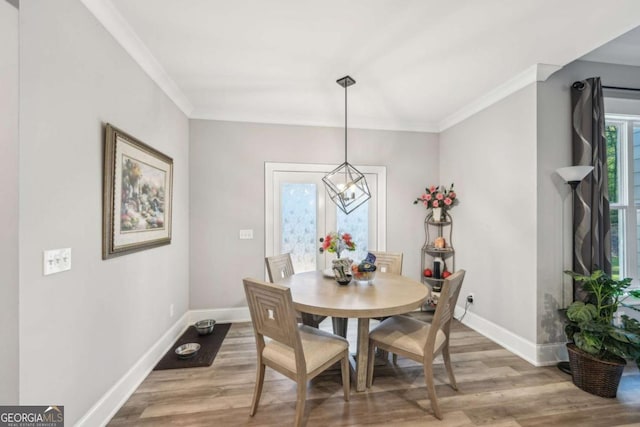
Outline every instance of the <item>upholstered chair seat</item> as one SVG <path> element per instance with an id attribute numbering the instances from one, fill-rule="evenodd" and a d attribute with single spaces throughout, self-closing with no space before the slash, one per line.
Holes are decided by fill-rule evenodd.
<path id="1" fill-rule="evenodd" d="M 424 351 L 431 325 L 427 323 L 405 316 L 394 316 L 385 320 L 370 333 L 370 339 L 381 342 L 387 342 L 392 344 L 394 348 L 420 356 L 424 356 Z M 446 336 L 441 330 L 437 330 L 435 339 L 434 352 L 439 351 L 446 340 Z"/>
<path id="2" fill-rule="evenodd" d="M 304 325 L 300 325 L 298 329 L 303 350 L 306 367 L 306 373 L 308 374 L 318 369 L 328 360 L 334 358 L 344 352 L 348 347 L 348 341 L 343 338 L 327 332 L 311 327 Z M 292 348 L 282 344 L 279 341 L 267 340 L 262 355 L 264 359 L 283 367 L 293 372 L 296 372 L 296 364 L 294 352 Z"/>

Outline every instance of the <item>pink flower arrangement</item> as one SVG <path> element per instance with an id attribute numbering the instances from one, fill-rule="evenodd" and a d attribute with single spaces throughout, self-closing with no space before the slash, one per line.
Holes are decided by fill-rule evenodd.
<path id="1" fill-rule="evenodd" d="M 331 232 L 325 237 L 319 239 L 322 244 L 319 250 L 321 253 L 325 251 L 332 253 L 336 253 L 337 257 L 340 258 L 340 253 L 344 250 L 354 251 L 356 249 L 356 245 L 349 233 L 344 233 L 341 235 L 336 232 Z"/>
<path id="2" fill-rule="evenodd" d="M 412 203 L 417 204 L 422 203 L 427 209 L 441 207 L 439 208 L 449 209 L 458 204 L 458 200 L 457 195 L 454 190 L 454 184 L 452 183 L 448 190 L 443 186 L 431 186 L 425 189 L 425 192 Z"/>

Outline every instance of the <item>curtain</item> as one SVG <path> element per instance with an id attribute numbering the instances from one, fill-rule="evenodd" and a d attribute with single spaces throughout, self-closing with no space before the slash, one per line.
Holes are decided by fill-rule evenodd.
<path id="1" fill-rule="evenodd" d="M 577 187 L 574 200 L 573 232 L 575 237 L 574 254 L 574 272 L 587 275 L 599 269 L 611 276 L 611 244 L 608 187 L 607 178 L 607 159 L 606 140 L 604 130 L 605 113 L 601 81 L 599 77 L 595 77 L 576 82 L 571 87 L 572 116 L 572 145 L 574 165 L 589 165 L 594 167 L 593 172 L 586 177 Z M 586 300 L 583 290 L 574 284 L 574 300 Z"/>

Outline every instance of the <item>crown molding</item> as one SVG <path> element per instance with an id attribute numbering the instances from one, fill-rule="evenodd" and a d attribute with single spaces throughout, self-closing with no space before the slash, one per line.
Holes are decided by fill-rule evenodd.
<path id="1" fill-rule="evenodd" d="M 224 122 L 252 123 L 270 125 L 301 126 L 306 126 L 336 128 L 344 128 L 344 122 L 334 122 L 326 120 L 280 120 L 255 116 L 251 116 L 240 114 L 221 114 L 197 108 L 191 114 L 189 118 L 195 120 L 212 120 Z M 415 132 L 438 133 L 439 129 L 438 124 L 434 122 L 405 122 L 388 120 L 386 121 L 376 121 L 364 119 L 359 121 L 351 119 L 349 125 L 349 129 L 355 129 L 376 130 L 400 132 Z"/>
<path id="2" fill-rule="evenodd" d="M 544 81 L 555 72 L 563 68 L 563 66 L 548 64 L 535 64 L 506 82 L 484 95 L 480 97 L 463 108 L 442 120 L 439 124 L 439 133 L 459 123 L 514 93 L 532 83 L 540 81 Z"/>
<path id="3" fill-rule="evenodd" d="M 110 0 L 80 0 L 85 6 L 126 51 L 178 107 L 188 118 L 194 109 L 190 101 L 171 78 L 131 27 L 118 11 Z"/>
<path id="4" fill-rule="evenodd" d="M 266 119 L 261 117 L 229 114 L 219 114 L 200 109 L 196 109 L 188 118 L 198 120 L 226 121 L 230 122 L 249 123 L 274 125 L 301 126 L 339 128 L 344 128 L 344 123 L 340 123 L 318 120 L 288 120 Z M 350 123 L 355 120 L 351 119 L 349 126 L 349 130 L 355 129 L 389 131 L 414 132 L 435 133 L 439 132 L 439 127 L 437 123 L 430 122 L 418 123 L 396 122 L 392 121 L 382 122 L 364 121 L 359 123 Z"/>

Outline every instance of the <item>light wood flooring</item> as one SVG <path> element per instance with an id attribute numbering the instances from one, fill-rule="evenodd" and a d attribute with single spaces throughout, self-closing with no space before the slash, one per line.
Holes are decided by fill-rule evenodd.
<path id="1" fill-rule="evenodd" d="M 307 426 L 356 426 L 360 425 L 461 427 L 466 426 L 595 426 L 640 426 L 640 374 L 635 366 L 627 366 L 616 399 L 598 398 L 573 386 L 570 377 L 553 367 L 535 367 L 474 331 L 456 321 L 452 329 L 451 351 L 454 370 L 459 388 L 457 392 L 448 386 L 446 371 L 440 359 L 434 369 L 437 391 L 444 418 L 441 422 L 432 415 L 421 366 L 410 360 L 399 358 L 397 367 L 392 364 L 376 367 L 373 387 L 365 392 L 352 391 L 349 403 L 343 400 L 339 371 L 331 371 L 316 378 L 309 385 L 306 408 Z M 292 424 L 295 412 L 296 386 L 294 382 L 267 368 L 261 403 L 254 418 L 248 415 L 254 386 L 256 362 L 253 331 L 250 323 L 239 323 L 232 326 L 212 367 L 156 371 L 150 374 L 110 422 L 110 426 L 282 426 Z M 356 323 L 349 322 L 349 341 L 355 343 Z M 330 330 L 330 320 L 326 319 L 320 327 Z"/>

